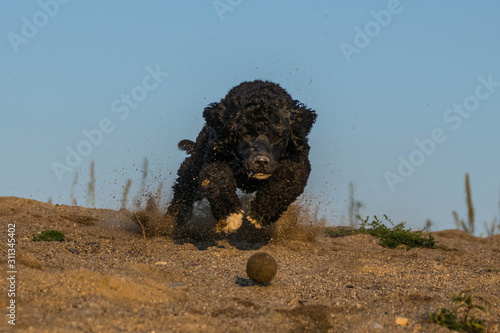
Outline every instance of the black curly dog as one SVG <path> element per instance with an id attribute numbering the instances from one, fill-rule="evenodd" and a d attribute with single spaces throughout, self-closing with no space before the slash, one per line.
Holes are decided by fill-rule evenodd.
<path id="1" fill-rule="evenodd" d="M 195 142 L 183 139 L 179 144 L 179 148 L 190 153 L 180 167 L 174 188 L 174 196 L 166 214 L 174 219 L 178 226 L 183 224 L 190 219 L 194 202 L 205 198 L 209 201 L 212 213 L 217 222 L 216 231 L 232 232 L 238 229 L 245 218 L 257 228 L 276 221 L 288 207 L 304 191 L 311 169 L 308 157 L 310 148 L 308 144 L 307 137 L 316 118 L 316 113 L 291 97 L 283 88 L 272 82 L 256 80 L 252 82 L 245 82 L 231 89 L 225 98 L 218 103 L 211 103 L 203 112 L 206 122 Z M 249 212 L 243 212 L 241 203 L 236 193 L 237 187 L 247 193 L 256 193 L 250 204 Z"/>

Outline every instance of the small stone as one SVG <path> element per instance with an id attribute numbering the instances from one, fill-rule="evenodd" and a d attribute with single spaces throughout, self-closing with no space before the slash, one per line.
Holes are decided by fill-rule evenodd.
<path id="1" fill-rule="evenodd" d="M 405 326 L 409 324 L 409 319 L 407 318 L 401 317 L 397 317 L 396 320 L 396 324 L 401 326 Z"/>
<path id="2" fill-rule="evenodd" d="M 74 254 L 78 254 L 81 252 L 77 249 L 72 247 L 68 247 L 67 250 Z"/>
<path id="3" fill-rule="evenodd" d="M 363 306 L 361 304 L 357 303 L 356 306 L 357 309 L 359 309 Z"/>
<path id="4" fill-rule="evenodd" d="M 377 329 L 383 329 L 383 327 L 380 323 L 376 322 L 372 322 L 370 325 L 372 328 Z"/>
<path id="5" fill-rule="evenodd" d="M 156 262 L 155 265 L 156 266 L 166 266 L 167 264 L 167 263 L 163 261 L 158 261 L 160 262 Z"/>

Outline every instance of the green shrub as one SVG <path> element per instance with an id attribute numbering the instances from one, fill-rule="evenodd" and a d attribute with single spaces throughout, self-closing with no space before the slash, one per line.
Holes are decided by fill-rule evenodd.
<path id="1" fill-rule="evenodd" d="M 385 220 L 391 224 L 392 228 L 388 227 L 375 216 L 372 221 L 373 222 L 368 223 L 369 217 L 364 220 L 361 219 L 360 230 L 364 233 L 380 238 L 381 240 L 380 244 L 385 247 L 394 248 L 400 245 L 405 245 L 409 248 L 418 247 L 431 248 L 435 248 L 435 242 L 431 233 L 426 237 L 422 236 L 422 231 L 418 231 L 412 232 L 411 229 L 405 229 L 405 222 L 402 222 L 396 225 L 385 215 L 384 216 Z"/>
<path id="2" fill-rule="evenodd" d="M 359 230 L 345 227 L 343 228 L 337 228 L 329 227 L 325 229 L 325 234 L 330 237 L 340 237 L 358 234 L 368 234 L 380 238 L 380 244 L 385 247 L 391 248 L 395 248 L 400 245 L 406 245 L 408 249 L 415 247 L 435 248 L 436 244 L 431 233 L 427 236 L 423 236 L 422 231 L 418 231 L 412 232 L 411 229 L 405 229 L 405 222 L 395 225 L 392 222 L 385 214 L 384 216 L 385 220 L 390 223 L 393 227 L 388 227 L 375 216 L 370 223 L 368 217 L 364 220 L 360 218 L 361 222 Z"/>
<path id="3" fill-rule="evenodd" d="M 478 333 L 486 332 L 485 329 L 485 320 L 479 319 L 469 313 L 473 309 L 478 309 L 484 312 L 487 311 L 485 307 L 473 303 L 473 300 L 470 291 L 461 291 L 459 294 L 450 296 L 452 300 L 456 305 L 452 311 L 445 308 L 438 309 L 434 312 L 429 314 L 429 319 L 431 322 L 455 331 L 461 332 Z M 464 309 L 464 313 L 459 316 L 457 313 L 459 309 Z M 491 312 L 491 304 L 487 303 L 488 307 L 488 312 Z"/>
<path id="4" fill-rule="evenodd" d="M 46 231 L 39 233 L 41 234 L 36 235 L 33 237 L 33 241 L 47 241 L 45 242 L 54 241 L 62 241 L 65 239 L 65 235 L 62 233 L 58 231 L 54 230 L 48 230 Z"/>

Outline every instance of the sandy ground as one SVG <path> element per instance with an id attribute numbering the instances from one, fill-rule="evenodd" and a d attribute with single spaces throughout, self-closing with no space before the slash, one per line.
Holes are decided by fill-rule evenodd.
<path id="1" fill-rule="evenodd" d="M 493 308 L 491 313 L 474 312 L 488 322 L 488 332 L 500 332 L 500 235 L 487 238 L 475 238 L 455 229 L 433 233 L 440 247 L 436 249 L 389 249 L 381 247 L 377 239 L 366 234 L 330 239 L 313 227 L 285 227 L 264 231 L 269 236 L 243 235 L 217 239 L 202 235 L 185 242 L 175 242 L 169 237 L 144 237 L 131 212 L 53 205 L 32 200 L 6 197 L 0 199 L 1 253 L 0 260 L 3 276 L 7 276 L 7 228 L 9 223 L 15 223 L 16 255 L 16 326 L 8 324 L 8 316 L 2 316 L 0 331 L 39 332 L 338 332 L 447 332 L 449 330 L 427 322 L 428 313 L 439 307 L 453 308 L 448 294 L 470 289 L 477 300 L 490 302 Z M 269 252 L 278 262 L 278 274 L 268 286 L 255 285 L 245 274 L 247 258 L 259 251 Z M 33 236 L 47 229 L 59 230 L 68 237 L 63 242 L 33 242 Z M 9 281 L 4 277 L 0 282 L 0 304 L 5 314 L 12 297 L 8 297 Z M 409 319 L 404 326 L 397 324 L 396 317 Z"/>

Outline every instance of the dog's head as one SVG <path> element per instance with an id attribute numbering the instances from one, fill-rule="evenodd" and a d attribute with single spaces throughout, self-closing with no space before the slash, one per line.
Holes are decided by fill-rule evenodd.
<path id="1" fill-rule="evenodd" d="M 256 109 L 249 111 L 247 108 L 247 112 L 243 112 L 238 115 L 234 127 L 233 135 L 234 146 L 234 154 L 241 162 L 250 177 L 258 179 L 267 179 L 274 171 L 278 162 L 283 154 L 290 138 L 289 118 L 281 112 L 277 112 L 269 114 L 264 113 L 262 109 Z"/>
<path id="2" fill-rule="evenodd" d="M 218 103 L 214 103 L 205 109 L 204 116 L 213 134 L 211 139 L 215 145 L 229 152 L 239 160 L 250 177 L 257 179 L 266 179 L 272 175 L 280 159 L 288 153 L 295 153 L 303 149 L 308 149 L 306 138 L 316 118 L 315 112 L 306 108 L 297 101 L 293 100 L 285 90 L 275 83 L 259 81 L 245 82 L 231 89 L 225 98 Z"/>

